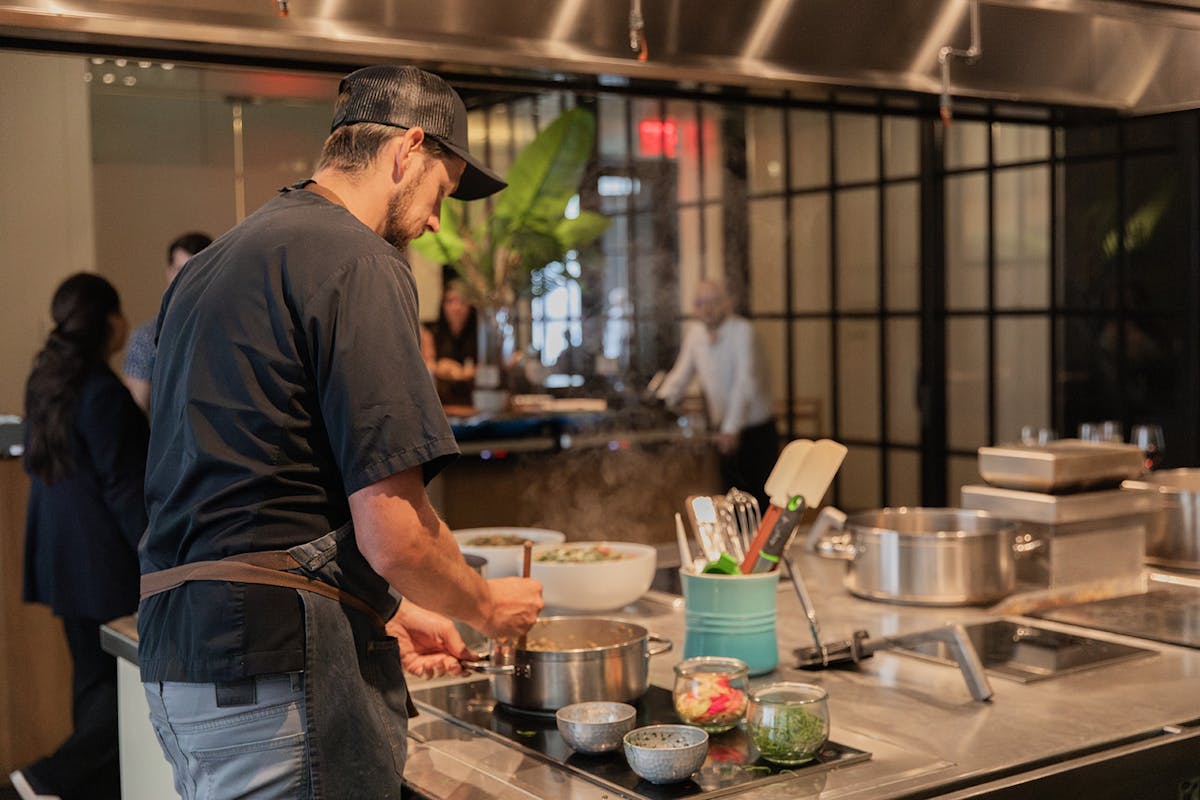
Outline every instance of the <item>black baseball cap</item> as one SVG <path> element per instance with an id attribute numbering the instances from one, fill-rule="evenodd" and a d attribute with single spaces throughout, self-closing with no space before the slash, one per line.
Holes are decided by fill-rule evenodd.
<path id="1" fill-rule="evenodd" d="M 466 161 L 466 166 L 458 187 L 451 196 L 464 200 L 474 200 L 488 196 L 506 187 L 506 183 L 468 152 L 468 113 L 461 98 L 442 78 L 413 66 L 382 65 L 362 68 L 344 77 L 340 82 L 337 105 L 330 132 L 342 126 L 357 123 L 375 123 L 403 128 L 420 127 L 426 134 Z"/>

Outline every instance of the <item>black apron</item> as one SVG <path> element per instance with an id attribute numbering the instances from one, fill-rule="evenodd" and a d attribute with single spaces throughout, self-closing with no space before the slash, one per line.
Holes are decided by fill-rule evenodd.
<path id="1" fill-rule="evenodd" d="M 308 543 L 287 550 L 245 554 L 214 561 L 196 562 L 142 576 L 142 599 L 193 580 L 216 580 L 279 586 L 299 590 L 305 612 L 305 702 L 312 796 L 316 800 L 399 799 L 406 756 L 407 718 L 416 713 L 408 694 L 397 641 L 384 631 L 384 620 L 393 614 L 400 604 L 357 549 L 351 521 L 342 527 Z"/>

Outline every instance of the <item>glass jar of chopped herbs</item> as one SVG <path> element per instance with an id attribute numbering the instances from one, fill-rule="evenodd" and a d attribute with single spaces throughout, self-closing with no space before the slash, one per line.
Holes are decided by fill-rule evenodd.
<path id="1" fill-rule="evenodd" d="M 817 754 L 828 739 L 830 726 L 826 691 L 822 687 L 806 683 L 782 682 L 762 687 L 752 693 L 746 715 L 745 725 L 753 743 L 763 758 L 774 763 L 785 765 L 799 764 L 810 760 Z"/>

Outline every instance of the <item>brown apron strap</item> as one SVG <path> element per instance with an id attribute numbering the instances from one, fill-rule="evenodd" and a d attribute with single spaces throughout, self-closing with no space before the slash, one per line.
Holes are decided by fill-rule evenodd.
<path id="1" fill-rule="evenodd" d="M 303 186 L 303 188 L 314 193 L 335 204 L 346 208 L 345 202 L 335 193 L 326 187 L 322 186 L 314 181 L 312 181 Z"/>
<path id="2" fill-rule="evenodd" d="M 376 610 L 359 598 L 327 583 L 284 570 L 298 568 L 297 561 L 286 551 L 269 551 L 231 556 L 220 560 L 197 562 L 142 575 L 140 595 L 141 600 L 178 587 L 186 582 L 195 580 L 226 581 L 275 586 L 310 592 L 330 598 L 368 615 L 382 630 L 386 623 Z"/>

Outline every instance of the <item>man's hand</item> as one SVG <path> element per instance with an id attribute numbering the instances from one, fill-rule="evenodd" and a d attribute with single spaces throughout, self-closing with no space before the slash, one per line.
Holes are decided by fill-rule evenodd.
<path id="1" fill-rule="evenodd" d="M 738 444 L 738 434 L 734 433 L 717 433 L 714 437 L 714 441 L 719 452 L 724 455 L 729 455 L 735 452 Z"/>
<path id="2" fill-rule="evenodd" d="M 509 577 L 489 580 L 491 599 L 486 621 L 482 632 L 492 638 L 523 635 L 532 627 L 544 605 L 542 598 L 542 586 L 540 582 L 532 579 Z"/>
<path id="3" fill-rule="evenodd" d="M 405 600 L 396 614 L 387 624 L 387 632 L 398 639 L 400 645 L 401 659 L 404 669 L 414 675 L 425 678 L 438 677 L 446 674 L 461 675 L 464 670 L 459 660 L 474 660 L 478 657 L 468 649 L 451 620 Z"/>

